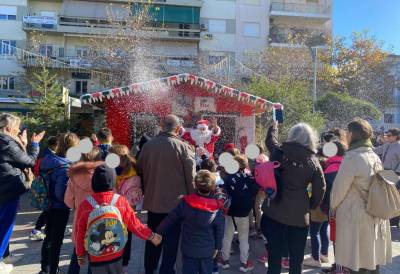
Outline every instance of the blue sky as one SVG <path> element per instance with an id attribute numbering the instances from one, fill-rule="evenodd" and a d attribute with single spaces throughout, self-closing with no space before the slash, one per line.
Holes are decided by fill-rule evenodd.
<path id="1" fill-rule="evenodd" d="M 333 4 L 333 35 L 348 36 L 353 32 L 358 31 L 369 30 L 369 33 L 375 36 L 380 40 L 384 41 L 386 46 L 392 46 L 393 50 L 396 54 L 400 54 L 400 0 L 332 0 Z"/>

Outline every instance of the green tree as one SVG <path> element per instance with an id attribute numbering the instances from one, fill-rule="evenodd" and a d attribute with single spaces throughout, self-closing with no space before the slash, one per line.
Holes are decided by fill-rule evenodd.
<path id="1" fill-rule="evenodd" d="M 265 79 L 253 79 L 250 88 L 251 92 L 270 101 L 283 103 L 284 109 L 284 122 L 282 126 L 281 134 L 282 138 L 286 138 L 289 129 L 294 125 L 300 122 L 308 123 L 319 132 L 324 126 L 324 117 L 319 113 L 313 113 L 312 106 L 313 106 L 309 85 L 306 81 L 295 80 L 288 78 L 281 79 L 280 81 L 275 82 L 269 81 Z M 260 142 L 265 137 L 265 130 L 268 123 L 262 121 L 261 122 L 261 126 L 258 122 L 257 125 L 258 141 Z M 261 118 L 264 121 L 271 116 L 266 116 Z M 261 137 L 259 133 L 264 133 Z"/>
<path id="2" fill-rule="evenodd" d="M 48 69 L 45 61 L 43 61 L 39 70 L 32 72 L 32 79 L 28 80 L 28 82 L 35 96 L 31 96 L 33 103 L 30 107 L 31 111 L 28 116 L 24 117 L 23 121 L 30 131 L 31 132 L 38 132 L 42 130 L 46 130 L 47 136 L 54 135 L 67 129 L 69 125 L 66 109 L 66 104 L 63 103 L 63 96 L 62 87 L 57 78 L 58 78 L 57 74 L 51 74 Z"/>
<path id="3" fill-rule="evenodd" d="M 355 117 L 358 117 L 369 120 L 376 120 L 381 118 L 382 114 L 376 107 L 375 105 L 367 101 L 355 98 L 345 93 L 341 93 L 329 92 L 317 101 L 317 109 L 322 112 L 328 122 L 329 127 L 339 126 L 337 127 L 343 126 L 349 122 Z"/>

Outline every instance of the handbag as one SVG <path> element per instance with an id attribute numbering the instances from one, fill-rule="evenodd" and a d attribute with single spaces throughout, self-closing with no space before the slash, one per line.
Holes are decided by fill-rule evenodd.
<path id="1" fill-rule="evenodd" d="M 369 188 L 368 197 L 364 197 L 364 196 L 360 189 L 355 185 L 357 189 L 366 203 L 366 209 L 367 213 L 374 217 L 385 219 L 390 219 L 395 217 L 400 216 L 400 194 L 396 187 L 396 184 L 399 178 L 395 172 L 391 170 L 383 170 L 380 164 L 376 164 L 374 168 L 374 174 Z"/>

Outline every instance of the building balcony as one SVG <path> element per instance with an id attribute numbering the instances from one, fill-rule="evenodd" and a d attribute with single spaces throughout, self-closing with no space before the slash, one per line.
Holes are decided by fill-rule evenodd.
<path id="1" fill-rule="evenodd" d="M 331 6 L 314 3 L 301 4 L 299 3 L 288 3 L 275 1 L 271 2 L 270 11 L 270 17 L 299 17 L 317 19 L 322 21 L 326 21 L 331 19 Z"/>
<path id="2" fill-rule="evenodd" d="M 308 39 L 317 37 L 321 39 L 320 45 L 326 45 L 326 31 L 321 29 L 299 28 L 294 27 L 292 28 L 281 28 L 271 24 L 269 38 L 269 42 L 272 46 L 277 45 L 281 46 L 284 45 L 289 45 L 293 46 L 305 44 Z"/>

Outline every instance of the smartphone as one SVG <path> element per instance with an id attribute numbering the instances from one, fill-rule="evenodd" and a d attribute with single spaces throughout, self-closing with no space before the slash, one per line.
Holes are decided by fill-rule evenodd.
<path id="1" fill-rule="evenodd" d="M 27 126 L 23 125 L 21 126 L 20 127 L 19 135 L 22 135 L 23 133 L 27 128 Z"/>
<path id="2" fill-rule="evenodd" d="M 282 124 L 284 119 L 283 114 L 283 110 L 281 109 L 275 109 L 274 107 L 273 112 L 273 117 L 274 121 L 276 121 L 280 124 Z"/>

